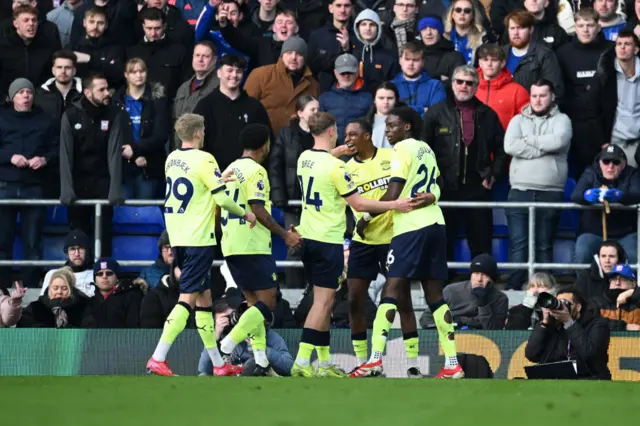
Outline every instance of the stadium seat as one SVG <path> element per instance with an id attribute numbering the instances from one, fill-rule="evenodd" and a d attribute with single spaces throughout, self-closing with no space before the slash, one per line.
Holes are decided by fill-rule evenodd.
<path id="1" fill-rule="evenodd" d="M 505 209 L 503 208 L 496 208 L 492 209 L 493 217 L 493 229 L 494 227 L 493 236 L 508 237 L 508 227 Z"/>
<path id="2" fill-rule="evenodd" d="M 553 263 L 573 263 L 573 255 L 575 248 L 575 241 L 567 239 L 557 239 L 554 241 L 553 252 Z"/>
<path id="3" fill-rule="evenodd" d="M 164 229 L 164 220 L 161 209 L 157 206 L 146 206 L 142 207 L 132 206 L 116 206 L 114 209 L 113 222 L 113 230 L 114 234 L 152 234 L 158 236 Z"/>
<path id="4" fill-rule="evenodd" d="M 56 236 L 44 236 L 43 241 L 43 260 L 65 260 L 64 247 L 64 236 L 58 235 Z M 13 247 L 13 256 L 14 260 L 24 260 L 22 242 L 20 236 L 16 236 Z"/>
<path id="5" fill-rule="evenodd" d="M 566 238 L 575 238 L 578 232 L 579 220 L 579 211 L 575 210 L 562 210 L 560 216 L 558 229 L 559 237 Z M 564 193 L 564 202 L 570 202 L 572 193 L 576 186 L 576 181 L 570 177 L 565 184 Z"/>
<path id="6" fill-rule="evenodd" d="M 283 210 L 280 209 L 275 207 L 272 207 L 271 216 L 275 219 L 277 223 L 284 227 L 284 214 Z"/>
<path id="7" fill-rule="evenodd" d="M 492 254 L 496 260 L 496 261 L 500 263 L 509 261 L 509 242 L 507 238 L 494 238 L 492 242 Z M 471 262 L 471 255 L 467 239 L 457 239 L 454 246 L 454 262 Z M 465 268 L 458 271 L 467 271 Z"/>
<path id="8" fill-rule="evenodd" d="M 112 249 L 113 253 L 113 257 L 117 260 L 140 261 L 153 261 L 158 257 L 157 236 L 150 236 L 132 235 L 130 236 L 114 236 Z M 142 267 L 127 267 L 123 270 L 130 271 L 137 271 L 143 269 Z"/>
<path id="9" fill-rule="evenodd" d="M 287 246 L 281 238 L 274 236 L 272 238 L 272 254 L 275 261 L 281 261 L 286 260 L 287 256 L 288 250 Z M 276 269 L 279 273 L 285 269 L 280 267 Z"/>

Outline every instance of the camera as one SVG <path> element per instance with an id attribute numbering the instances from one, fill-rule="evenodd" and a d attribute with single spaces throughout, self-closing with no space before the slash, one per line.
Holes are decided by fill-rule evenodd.
<path id="1" fill-rule="evenodd" d="M 540 307 L 552 310 L 562 310 L 566 306 L 569 311 L 571 310 L 571 302 L 564 300 L 560 300 L 551 294 L 546 292 L 543 292 L 538 295 L 538 299 L 537 303 Z"/>

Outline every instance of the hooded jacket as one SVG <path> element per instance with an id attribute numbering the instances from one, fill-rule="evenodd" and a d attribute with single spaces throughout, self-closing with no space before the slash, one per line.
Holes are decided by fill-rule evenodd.
<path id="1" fill-rule="evenodd" d="M 352 53 L 359 61 L 359 76 L 364 80 L 365 90 L 374 93 L 378 86 L 382 83 L 391 79 L 400 72 L 398 59 L 394 50 L 386 48 L 382 43 L 383 27 L 379 17 L 373 10 L 367 9 L 359 13 L 354 23 L 354 32 L 356 40 Z M 376 39 L 370 42 L 363 40 L 358 29 L 358 24 L 364 20 L 369 20 L 373 22 L 377 25 L 378 29 Z"/>
<path id="2" fill-rule="evenodd" d="M 97 288 L 93 297 L 89 299 L 89 308 L 97 328 L 138 328 L 141 303 L 144 295 L 140 287 L 127 280 L 122 280 L 108 293 L 104 297 Z"/>
<path id="3" fill-rule="evenodd" d="M 4 328 L 11 327 L 17 324 L 21 318 L 22 312 L 21 299 L 14 299 L 7 295 L 5 295 L 0 292 L 0 328 Z"/>
<path id="4" fill-rule="evenodd" d="M 373 104 L 373 96 L 364 89 L 364 81 L 359 77 L 355 82 L 353 87 L 349 88 L 341 88 L 336 84 L 328 91 L 319 96 L 320 111 L 330 113 L 335 117 L 338 131 L 338 146 L 344 143 L 344 133 L 347 125 L 351 120 L 365 116 Z"/>
<path id="5" fill-rule="evenodd" d="M 451 41 L 441 37 L 438 42 L 430 46 L 425 45 L 423 49 L 424 55 L 424 63 L 423 68 L 432 78 L 440 80 L 444 77 L 450 80 L 456 67 L 467 64 L 463 54 L 455 50 L 455 46 Z"/>
<path id="6" fill-rule="evenodd" d="M 554 104 L 548 114 L 541 117 L 534 114 L 531 105 L 527 105 L 520 114 L 515 116 L 510 122 L 505 134 L 504 145 L 505 153 L 513 156 L 509 172 L 509 181 L 513 189 L 519 190 L 552 191 L 563 192 L 568 174 L 568 155 L 572 134 L 571 120 Z M 544 169 L 544 173 L 539 172 Z"/>
<path id="7" fill-rule="evenodd" d="M 45 111 L 56 123 L 60 123 L 63 114 L 70 105 L 81 97 L 83 92 L 82 87 L 82 82 L 80 78 L 74 76 L 72 86 L 65 99 L 56 87 L 55 78 L 51 78 L 44 83 L 36 92 L 35 97 L 35 103 Z"/>
<path id="8" fill-rule="evenodd" d="M 515 116 L 521 113 L 523 108 L 530 102 L 530 96 L 527 90 L 519 84 L 515 83 L 509 71 L 505 68 L 501 70 L 497 77 L 492 80 L 486 80 L 481 68 L 478 68 L 479 80 L 478 88 L 475 96 L 482 102 L 492 108 L 497 114 L 504 129 L 506 130 L 509 123 Z"/>
<path id="9" fill-rule="evenodd" d="M 397 87 L 400 99 L 399 100 L 412 108 L 422 116 L 425 112 L 425 108 L 429 108 L 439 103 L 446 101 L 447 95 L 443 84 L 438 80 L 431 78 L 426 72 L 422 72 L 419 78 L 414 81 L 407 80 L 401 71 L 392 81 Z"/>
<path id="10" fill-rule="evenodd" d="M 534 26 L 533 39 L 549 48 L 555 52 L 560 47 L 569 42 L 569 38 L 566 32 L 558 23 L 557 14 L 553 13 L 545 13 L 541 20 L 536 22 Z"/>
<path id="11" fill-rule="evenodd" d="M 609 279 L 606 273 L 604 272 L 600 263 L 598 253 L 596 253 L 589 269 L 581 271 L 578 274 L 575 286 L 587 300 L 591 300 L 600 299 L 604 297 L 606 291 L 609 287 Z M 624 259 L 620 258 L 619 263 L 627 263 L 626 256 Z"/>
<path id="12" fill-rule="evenodd" d="M 152 328 L 159 329 L 163 328 L 165 321 L 177 303 L 180 293 L 179 286 L 171 279 L 169 275 L 164 275 L 157 284 L 156 288 L 151 288 L 143 298 L 140 309 L 140 328 Z M 191 328 L 195 328 L 195 315 L 192 311 L 187 323 L 187 327 Z"/>
<path id="13" fill-rule="evenodd" d="M 571 196 L 571 201 L 584 205 L 591 205 L 584 198 L 584 191 L 593 188 L 600 188 L 604 185 L 610 188 L 616 188 L 624 193 L 620 203 L 624 205 L 631 205 L 640 203 L 640 175 L 635 168 L 626 166 L 615 180 L 611 181 L 604 178 L 599 164 L 599 158 L 596 158 L 591 166 L 586 169 L 579 179 Z M 637 215 L 636 211 L 612 209 L 607 218 L 607 229 L 608 237 L 613 239 L 620 238 L 637 231 Z M 587 233 L 602 236 L 602 210 L 591 209 L 582 212 L 580 220 L 580 233 Z"/>
<path id="14" fill-rule="evenodd" d="M 31 303 L 23 310 L 21 318 L 17 326 L 23 328 L 58 328 L 56 318 L 61 316 L 58 310 L 62 310 L 66 314 L 67 322 L 63 328 L 91 328 L 95 327 L 95 323 L 89 309 L 88 303 L 88 299 L 74 288 L 71 289 L 72 296 L 67 299 L 50 299 L 48 293 L 41 296 L 35 301 Z"/>

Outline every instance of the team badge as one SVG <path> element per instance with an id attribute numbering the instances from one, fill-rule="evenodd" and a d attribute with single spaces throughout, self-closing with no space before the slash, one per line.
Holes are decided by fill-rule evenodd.
<path id="1" fill-rule="evenodd" d="M 259 180 L 256 185 L 259 190 L 262 191 L 264 190 L 265 186 L 263 180 Z"/>
<path id="2" fill-rule="evenodd" d="M 222 174 L 219 168 L 215 168 L 214 173 L 216 177 L 221 178 L 222 178 Z"/>

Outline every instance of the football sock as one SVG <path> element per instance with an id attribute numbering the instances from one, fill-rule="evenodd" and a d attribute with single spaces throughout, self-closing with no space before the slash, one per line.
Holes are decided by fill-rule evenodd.
<path id="1" fill-rule="evenodd" d="M 445 368 L 453 368 L 458 364 L 457 359 L 455 335 L 452 315 L 448 306 L 442 298 L 440 301 L 430 306 L 437 329 L 439 337 L 439 341 L 445 356 Z"/>
<path id="2" fill-rule="evenodd" d="M 318 357 L 318 367 L 323 368 L 328 368 L 330 365 L 330 334 L 329 330 L 324 332 L 318 332 L 320 341 L 317 345 L 316 349 Z"/>
<path id="3" fill-rule="evenodd" d="M 369 362 L 374 362 L 382 359 L 386 344 L 386 342 L 390 328 L 394 320 L 397 309 L 397 301 L 392 298 L 383 298 L 378 308 L 373 326 L 372 341 L 372 353 Z"/>
<path id="4" fill-rule="evenodd" d="M 224 362 L 217 348 L 214 326 L 214 320 L 212 311 L 212 307 L 196 307 L 195 312 L 195 320 L 198 331 L 201 338 L 215 368 L 216 367 L 220 367 L 224 365 Z"/>
<path id="5" fill-rule="evenodd" d="M 356 333 L 352 334 L 352 343 L 354 351 L 356 358 L 356 365 L 358 366 L 366 363 L 368 354 L 367 338 L 366 331 L 361 333 Z"/>
<path id="6" fill-rule="evenodd" d="M 191 307 L 186 303 L 182 302 L 178 302 L 174 307 L 165 322 L 162 335 L 153 355 L 153 359 L 160 362 L 164 362 L 171 346 L 179 334 L 183 331 L 186 326 L 187 321 L 191 313 Z"/>
<path id="7" fill-rule="evenodd" d="M 307 328 L 303 328 L 301 340 L 295 362 L 299 367 L 305 367 L 309 365 L 311 356 L 315 347 L 319 342 L 318 336 L 319 332 L 315 330 Z"/>
<path id="8" fill-rule="evenodd" d="M 264 327 L 265 316 L 257 306 L 252 306 L 243 313 L 238 322 L 221 342 L 220 349 L 224 354 L 230 354 L 236 346 L 249 336 L 259 326 Z"/>
<path id="9" fill-rule="evenodd" d="M 412 368 L 418 368 L 419 339 L 417 331 L 414 332 L 406 333 L 403 335 L 403 339 L 407 358 L 407 369 Z"/>
<path id="10" fill-rule="evenodd" d="M 266 368 L 269 364 L 266 354 L 266 329 L 263 323 L 256 327 L 251 336 L 251 343 L 256 363 L 262 367 Z"/>

